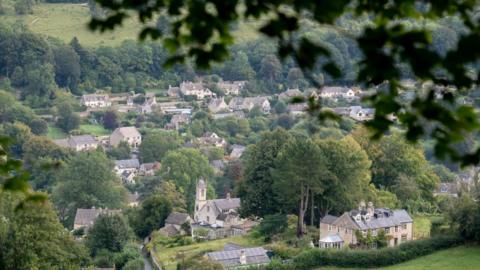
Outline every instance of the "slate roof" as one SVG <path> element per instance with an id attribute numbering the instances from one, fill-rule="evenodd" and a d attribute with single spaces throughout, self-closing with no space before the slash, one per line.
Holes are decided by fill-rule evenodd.
<path id="1" fill-rule="evenodd" d="M 86 209 L 78 208 L 76 212 L 74 223 L 75 225 L 84 226 L 88 227 L 92 225 L 97 217 L 101 214 L 110 214 L 117 213 L 121 210 L 116 210 L 108 209 L 96 208 Z"/>
<path id="2" fill-rule="evenodd" d="M 93 135 L 79 135 L 77 136 L 71 136 L 68 138 L 64 139 L 54 140 L 54 143 L 62 147 L 70 147 L 75 148 L 79 145 L 83 145 L 88 144 L 88 145 L 93 144 L 98 144 L 98 142 Z"/>
<path id="3" fill-rule="evenodd" d="M 335 243 L 344 242 L 344 240 L 337 234 L 333 235 L 330 235 L 325 237 L 321 239 L 320 238 L 320 242 L 325 243 Z"/>
<path id="4" fill-rule="evenodd" d="M 109 96 L 105 94 L 86 94 L 82 96 L 82 99 L 87 102 L 94 101 L 107 101 L 109 100 Z"/>
<path id="5" fill-rule="evenodd" d="M 141 136 L 140 132 L 136 129 L 136 127 L 131 126 L 129 127 L 123 127 L 117 128 L 114 132 L 114 133 L 117 132 L 123 136 L 124 137 L 136 137 Z"/>
<path id="6" fill-rule="evenodd" d="M 122 169 L 129 168 L 137 168 L 137 170 L 140 166 L 139 160 L 137 159 L 127 159 L 125 160 L 116 160 L 115 162 L 115 166 Z"/>
<path id="7" fill-rule="evenodd" d="M 241 266 L 240 259 L 241 252 L 244 251 L 246 256 L 246 265 L 251 265 L 266 264 L 270 262 L 270 259 L 268 255 L 268 251 L 261 247 L 256 247 L 254 248 L 249 248 L 224 251 L 210 252 L 206 254 L 208 258 L 217 262 L 221 264 L 225 267 L 228 268 Z"/>
<path id="8" fill-rule="evenodd" d="M 135 193 L 128 193 L 127 195 L 127 199 L 128 203 L 134 203 L 138 202 L 140 196 L 139 195 L 136 191 Z"/>
<path id="9" fill-rule="evenodd" d="M 216 207 L 221 210 L 225 210 L 236 209 L 240 207 L 240 198 L 231 198 L 229 199 L 216 199 L 212 200 Z"/>
<path id="10" fill-rule="evenodd" d="M 390 227 L 399 226 L 406 223 L 411 223 L 414 221 L 407 212 L 406 210 L 392 210 L 385 208 L 376 208 L 374 211 L 375 214 L 380 213 L 388 213 L 388 216 L 378 217 L 373 216 L 367 221 L 363 219 L 357 221 L 354 217 L 359 214 L 366 214 L 366 212 L 361 212 L 358 210 L 354 210 L 345 213 L 340 217 L 333 220 L 333 215 L 325 220 L 331 223 L 324 222 L 322 218 L 322 223 L 332 224 L 339 226 L 345 226 L 345 224 L 349 224 L 348 227 L 353 225 L 356 227 L 351 229 L 357 229 L 361 230 L 374 229 L 386 228 Z M 342 222 L 348 220 L 348 223 Z"/>
<path id="11" fill-rule="evenodd" d="M 345 93 L 350 89 L 346 87 L 331 86 L 329 87 L 324 87 L 321 89 L 321 93 L 324 94 L 341 94 Z"/>
<path id="12" fill-rule="evenodd" d="M 225 167 L 225 165 L 223 161 L 221 160 L 215 160 L 211 161 L 211 166 L 212 166 L 216 169 L 222 171 Z"/>
<path id="13" fill-rule="evenodd" d="M 228 243 L 224 245 L 223 251 L 228 251 L 242 249 L 246 247 L 233 243 Z"/>
<path id="14" fill-rule="evenodd" d="M 240 145 L 233 145 L 232 148 L 232 150 L 230 154 L 230 158 L 240 158 L 247 147 Z"/>
<path id="15" fill-rule="evenodd" d="M 322 218 L 321 222 L 327 224 L 332 224 L 338 217 L 331 215 L 326 214 L 324 218 Z"/>
<path id="16" fill-rule="evenodd" d="M 188 221 L 190 217 L 189 215 L 185 213 L 173 212 L 169 214 L 169 215 L 165 221 L 165 224 L 170 224 L 181 225 Z"/>

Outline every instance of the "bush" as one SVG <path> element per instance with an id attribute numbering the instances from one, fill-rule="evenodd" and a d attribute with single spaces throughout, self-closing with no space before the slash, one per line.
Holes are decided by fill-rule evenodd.
<path id="1" fill-rule="evenodd" d="M 430 254 L 436 251 L 452 247 L 460 244 L 464 241 L 460 237 L 454 236 L 441 236 L 433 238 L 407 242 L 397 247 L 374 250 L 334 250 L 318 249 L 306 251 L 294 258 L 293 269 L 311 269 L 323 266 L 350 267 L 367 268 L 380 267 L 397 264 L 403 262 L 422 256 Z"/>

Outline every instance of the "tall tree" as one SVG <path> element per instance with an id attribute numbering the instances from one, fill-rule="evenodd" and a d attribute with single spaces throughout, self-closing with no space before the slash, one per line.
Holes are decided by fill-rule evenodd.
<path id="1" fill-rule="evenodd" d="M 319 146 L 311 139 L 296 138 L 291 142 L 284 145 L 277 158 L 274 174 L 275 179 L 274 188 L 278 201 L 287 206 L 296 205 L 296 209 L 298 214 L 297 237 L 302 237 L 305 233 L 305 228 L 304 224 L 306 211 L 309 207 L 309 203 L 314 195 L 323 193 L 325 186 L 325 182 L 329 173 L 325 165 L 326 159 Z"/>
<path id="2" fill-rule="evenodd" d="M 172 210 L 172 203 L 165 197 L 158 193 L 154 193 L 143 201 L 142 202 L 141 207 L 138 211 L 137 218 L 131 222 L 133 228 L 138 236 L 143 238 L 147 236 L 155 230 L 159 229 L 164 226 L 166 219 Z"/>
<path id="3" fill-rule="evenodd" d="M 142 162 L 149 162 L 160 161 L 165 155 L 168 151 L 178 149 L 181 145 L 183 143 L 180 137 L 176 133 L 172 132 L 151 132 L 146 135 L 141 144 L 139 149 L 140 153 L 140 158 Z"/>
<path id="4" fill-rule="evenodd" d="M 187 202 L 187 208 L 189 212 L 193 211 L 195 196 L 195 188 L 197 181 L 201 178 L 208 180 L 213 180 L 213 169 L 208 162 L 208 160 L 198 149 L 185 148 L 177 150 L 169 151 L 162 160 L 162 168 L 161 172 L 164 178 L 164 179 L 173 181 L 176 185 L 184 191 Z"/>
<path id="5" fill-rule="evenodd" d="M 280 203 L 272 188 L 274 178 L 271 172 L 272 168 L 276 168 L 277 163 L 275 161 L 282 147 L 290 141 L 292 137 L 289 133 L 282 129 L 278 129 L 272 132 L 266 132 L 261 135 L 260 141 L 245 152 L 245 180 L 240 183 L 238 189 L 238 196 L 242 199 L 241 212 L 243 216 L 257 216 L 262 217 L 266 215 L 278 213 L 280 210 Z"/>
<path id="6" fill-rule="evenodd" d="M 80 58 L 73 48 L 67 45 L 56 47 L 53 52 L 55 63 L 55 79 L 59 87 L 67 87 L 71 90 L 75 91 L 78 85 L 81 73 Z"/>
<path id="7" fill-rule="evenodd" d="M 274 55 L 267 55 L 261 62 L 261 67 L 258 75 L 263 79 L 267 80 L 268 83 L 270 87 L 274 87 L 274 84 L 280 80 L 280 78 L 282 70 L 282 66 L 280 62 L 276 56 Z"/>
<path id="8" fill-rule="evenodd" d="M 133 235 L 132 230 L 129 226 L 125 218 L 119 214 L 107 214 L 105 215 L 101 215 L 96 219 L 94 224 L 89 230 L 86 239 L 86 245 L 90 250 L 92 255 L 96 255 L 101 250 L 107 250 L 113 252 L 120 252 L 129 241 L 133 239 Z"/>
<path id="9" fill-rule="evenodd" d="M 15 209 L 17 205 L 24 197 L 16 193 L 5 193 L 4 191 L 0 197 L 0 268 L 5 270 L 16 269 L 79 269 L 88 263 L 88 255 L 83 247 L 79 244 L 75 242 L 68 232 L 64 228 L 59 221 L 50 203 L 46 202 L 45 203 L 31 202 L 24 203 L 22 208 L 17 210 Z"/>
<path id="10" fill-rule="evenodd" d="M 58 183 L 53 192 L 53 198 L 61 219 L 67 226 L 73 225 L 73 218 L 77 208 L 105 207 L 112 208 L 120 208 L 125 198 L 125 189 L 112 171 L 112 165 L 103 152 L 97 151 L 92 152 L 84 152 L 78 153 L 69 160 L 59 173 L 58 178 Z"/>
<path id="11" fill-rule="evenodd" d="M 118 116 L 117 115 L 115 111 L 109 110 L 105 112 L 102 119 L 103 123 L 103 125 L 106 129 L 113 130 L 119 126 Z"/>

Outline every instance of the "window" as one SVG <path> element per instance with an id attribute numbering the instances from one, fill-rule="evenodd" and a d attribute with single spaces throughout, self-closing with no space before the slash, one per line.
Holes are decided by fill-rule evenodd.
<path id="1" fill-rule="evenodd" d="M 402 224 L 402 228 L 403 230 L 407 230 L 407 224 Z"/>
<path id="2" fill-rule="evenodd" d="M 403 242 L 407 241 L 407 234 L 402 234 L 401 237 L 401 242 Z"/>
<path id="3" fill-rule="evenodd" d="M 210 222 L 210 219 L 208 215 L 207 218 L 207 222 Z"/>
<path id="4" fill-rule="evenodd" d="M 211 211 L 210 210 L 210 206 L 207 206 L 207 212 Z"/>
<path id="5" fill-rule="evenodd" d="M 330 225 L 328 225 L 328 231 L 332 231 L 332 226 Z"/>
<path id="6" fill-rule="evenodd" d="M 398 232 L 398 226 L 395 226 L 395 232 Z"/>
<path id="7" fill-rule="evenodd" d="M 385 227 L 385 233 L 388 234 L 389 234 L 390 230 L 391 229 L 387 227 L 386 229 Z"/>
<path id="8" fill-rule="evenodd" d="M 375 236 L 377 235 L 377 230 L 375 229 L 372 230 L 372 235 Z"/>

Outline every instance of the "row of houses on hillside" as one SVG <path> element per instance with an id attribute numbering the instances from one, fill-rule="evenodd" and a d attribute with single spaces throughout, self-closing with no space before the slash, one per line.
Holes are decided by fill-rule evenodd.
<path id="1" fill-rule="evenodd" d="M 114 173 L 125 183 L 131 184 L 135 182 L 135 177 L 140 176 L 152 176 L 156 174 L 154 173 L 161 169 L 161 164 L 158 162 L 144 163 L 140 164 L 139 160 L 135 158 L 131 159 L 115 160 L 114 169 Z"/>
<path id="2" fill-rule="evenodd" d="M 201 100 L 207 98 L 211 98 L 216 97 L 216 94 L 211 91 L 203 82 L 196 82 L 184 81 L 177 87 L 172 87 L 170 84 L 167 92 L 170 97 L 193 96 Z M 247 81 L 221 81 L 216 83 L 216 87 L 225 93 L 225 95 L 239 95 L 244 87 Z"/>
<path id="3" fill-rule="evenodd" d="M 135 149 L 139 147 L 142 141 L 142 137 L 140 133 L 136 128 L 132 126 L 133 127 L 120 127 L 114 130 L 108 138 L 106 142 L 104 140 L 103 142 L 94 136 L 90 135 L 79 135 L 69 136 L 68 138 L 62 139 L 53 140 L 53 142 L 59 146 L 72 149 L 75 151 L 84 151 L 93 150 L 101 146 L 109 146 L 116 147 L 122 142 L 127 142 L 129 146 Z"/>
<path id="4" fill-rule="evenodd" d="M 213 113 L 226 112 L 245 111 L 249 111 L 256 107 L 260 108 L 263 113 L 269 113 L 271 109 L 271 104 L 267 97 L 262 97 L 236 97 L 232 98 L 228 104 L 225 102 L 224 98 L 212 99 L 208 105 L 208 109 Z"/>

